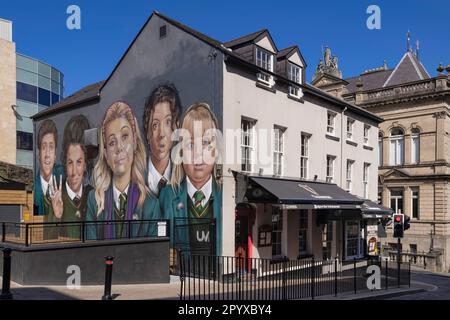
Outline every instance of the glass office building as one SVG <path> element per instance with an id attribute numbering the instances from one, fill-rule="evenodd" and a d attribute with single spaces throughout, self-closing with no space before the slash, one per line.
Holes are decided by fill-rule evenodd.
<path id="1" fill-rule="evenodd" d="M 16 83 L 17 87 L 16 114 L 17 152 L 16 157 L 16 164 L 22 166 L 33 168 L 33 123 L 30 117 L 35 114 L 50 107 L 62 99 L 64 95 L 64 87 L 63 74 L 58 70 L 47 64 L 32 58 L 16 53 Z"/>

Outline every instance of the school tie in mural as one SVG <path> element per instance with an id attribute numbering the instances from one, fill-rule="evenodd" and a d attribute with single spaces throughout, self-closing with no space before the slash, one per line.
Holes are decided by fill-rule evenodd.
<path id="1" fill-rule="evenodd" d="M 194 206 L 197 213 L 201 213 L 203 207 L 201 204 L 201 203 L 205 198 L 205 197 L 204 193 L 200 190 L 199 190 L 195 192 L 193 197 L 194 199 Z"/>
<path id="2" fill-rule="evenodd" d="M 167 179 L 164 177 L 162 177 L 159 181 L 157 188 L 158 188 L 158 197 L 161 191 L 167 184 Z"/>

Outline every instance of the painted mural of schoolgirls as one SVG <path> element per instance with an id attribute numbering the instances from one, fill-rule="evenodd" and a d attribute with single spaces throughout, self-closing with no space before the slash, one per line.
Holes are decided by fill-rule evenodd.
<path id="1" fill-rule="evenodd" d="M 132 223 L 133 220 L 160 219 L 160 211 L 158 199 L 150 195 L 149 190 L 145 182 L 146 156 L 145 147 L 141 138 L 136 119 L 131 107 L 126 102 L 115 102 L 107 109 L 102 123 L 99 146 L 99 157 L 93 172 L 94 189 L 89 193 L 86 217 L 88 221 L 105 222 L 87 225 L 87 239 L 117 239 L 126 237 L 149 236 L 154 235 L 154 226 L 149 223 Z M 131 220 L 131 228 L 124 222 Z M 127 234 L 131 230 L 131 235 Z"/>
<path id="2" fill-rule="evenodd" d="M 61 161 L 64 167 L 66 177 L 65 181 L 60 181 L 59 185 L 54 185 L 55 194 L 59 198 L 44 219 L 45 222 L 75 222 L 84 221 L 86 216 L 88 194 L 92 189 L 88 182 L 87 171 L 91 162 L 88 156 L 84 142 L 84 131 L 90 128 L 89 122 L 85 116 L 81 115 L 76 115 L 69 120 L 65 127 L 63 137 L 61 157 Z M 66 224 L 58 228 L 48 228 L 48 233 L 53 233 L 52 237 L 60 236 L 79 239 L 81 235 L 79 225 Z"/>
<path id="3" fill-rule="evenodd" d="M 54 204 L 55 205 L 61 200 L 54 191 L 53 187 L 62 181 L 63 170 L 62 166 L 56 164 L 56 153 L 58 137 L 57 129 L 55 123 L 51 120 L 48 119 L 43 121 L 39 128 L 37 140 L 39 167 L 34 182 L 34 199 L 35 215 L 47 215 Z"/>
<path id="4" fill-rule="evenodd" d="M 175 249 L 190 252 L 196 254 L 220 254 L 221 250 L 222 214 L 222 196 L 221 181 L 215 177 L 216 166 L 221 160 L 221 146 L 216 118 L 207 103 L 196 103 L 186 110 L 179 133 L 179 143 L 173 148 L 172 157 L 174 164 L 170 184 L 162 190 L 159 198 L 163 217 L 170 220 L 172 238 L 172 246 L 175 236 L 177 243 L 187 243 L 187 247 Z M 211 234 L 210 223 L 208 219 L 215 219 L 215 234 Z M 177 225 L 184 225 L 179 229 Z"/>
<path id="5" fill-rule="evenodd" d="M 161 190 L 170 180 L 172 171 L 171 154 L 173 143 L 172 138 L 172 134 L 179 126 L 179 119 L 181 115 L 181 104 L 178 92 L 173 84 L 164 84 L 156 87 L 151 93 L 145 105 L 143 120 L 144 133 L 150 150 L 148 161 L 146 181 L 151 192 L 154 196 L 158 197 Z"/>

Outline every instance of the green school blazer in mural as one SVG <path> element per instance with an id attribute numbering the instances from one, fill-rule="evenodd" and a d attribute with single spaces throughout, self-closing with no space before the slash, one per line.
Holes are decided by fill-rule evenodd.
<path id="1" fill-rule="evenodd" d="M 160 193 L 159 201 L 161 208 L 161 214 L 164 219 L 170 219 L 171 236 L 170 241 L 172 247 L 174 244 L 174 238 L 176 235 L 178 241 L 185 244 L 189 244 L 189 227 L 180 227 L 189 217 L 188 212 L 188 202 L 187 183 L 185 179 L 178 188 L 173 189 L 171 185 L 164 187 Z M 210 200 L 212 200 L 212 217 L 216 219 L 216 255 L 221 255 L 222 233 L 222 192 L 213 178 L 212 188 L 212 192 Z M 176 222 L 179 227 L 175 228 L 175 224 Z M 175 229 L 177 233 L 175 236 Z"/>
<path id="2" fill-rule="evenodd" d="M 91 190 L 88 197 L 88 202 L 86 218 L 87 223 L 86 226 L 87 233 L 86 237 L 88 240 L 126 238 L 130 235 L 128 234 L 131 230 L 131 237 L 157 236 L 157 226 L 156 222 L 148 223 L 143 222 L 137 223 L 131 222 L 131 228 L 128 228 L 128 223 L 121 223 L 117 216 L 118 210 L 114 202 L 112 186 L 105 193 L 105 209 L 97 215 L 98 208 L 95 198 L 95 190 Z M 122 220 L 128 220 L 132 221 L 139 220 L 154 220 L 161 219 L 160 205 L 158 199 L 147 195 L 141 208 L 137 206 L 137 201 L 139 197 L 139 192 L 134 185 L 130 185 L 128 192 L 128 201 L 125 215 Z M 105 222 L 100 224 L 88 224 L 92 221 Z M 118 223 L 106 223 L 113 220 L 118 220 Z"/>
<path id="3" fill-rule="evenodd" d="M 44 206 L 48 212 L 44 217 L 44 222 L 75 222 L 84 221 L 86 217 L 88 193 L 93 189 L 90 185 L 84 185 L 82 191 L 81 200 L 77 203 L 70 199 L 69 195 L 68 195 L 65 182 L 63 182 L 62 192 L 63 210 L 63 214 L 61 220 L 55 217 L 50 199 L 44 198 Z M 81 239 L 81 226 L 78 224 L 64 224 L 57 228 L 55 227 L 49 227 L 44 231 L 46 239 L 55 239 L 59 236 L 77 239 Z"/>
<path id="4" fill-rule="evenodd" d="M 45 197 L 43 193 L 42 188 L 40 176 L 40 171 L 38 170 L 34 180 L 34 188 L 33 192 L 34 196 L 33 195 L 34 201 L 34 206 L 36 209 L 33 214 L 36 215 L 45 215 L 46 213 L 44 204 L 44 199 Z M 60 179 L 59 181 L 61 175 L 63 176 L 63 180 L 65 180 L 64 168 L 63 166 L 58 164 L 54 166 L 53 170 L 53 174 L 56 178 L 57 183 L 59 183 Z"/>

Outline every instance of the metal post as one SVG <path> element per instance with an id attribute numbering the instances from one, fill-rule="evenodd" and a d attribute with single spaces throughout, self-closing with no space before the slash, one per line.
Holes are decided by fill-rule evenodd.
<path id="1" fill-rule="evenodd" d="M 411 287 L 411 261 L 409 261 L 408 270 L 408 286 Z"/>
<path id="2" fill-rule="evenodd" d="M 29 234 L 29 225 L 27 222 L 25 225 L 25 246 L 28 246 L 29 242 L 29 238 L 28 240 Z"/>
<path id="3" fill-rule="evenodd" d="M 314 282 L 315 274 L 315 265 L 314 256 L 312 259 L 311 277 L 311 298 L 314 299 L 315 291 L 315 280 Z"/>
<path id="4" fill-rule="evenodd" d="M 11 300 L 14 298 L 13 297 L 10 291 L 10 287 L 11 267 L 11 251 L 13 251 L 9 248 L 4 248 L 3 251 L 3 270 L 2 287 L 2 291 L 0 296 L 0 300 Z"/>
<path id="5" fill-rule="evenodd" d="M 85 229 L 86 231 L 85 221 L 82 221 L 81 224 L 81 240 L 83 244 L 85 241 L 85 231 L 86 233 Z"/>
<path id="6" fill-rule="evenodd" d="M 386 291 L 388 288 L 388 261 L 386 258 L 385 263 L 385 287 Z"/>
<path id="7" fill-rule="evenodd" d="M 183 297 L 185 300 L 185 295 L 183 290 L 185 290 L 184 281 L 184 267 L 183 263 L 184 263 L 181 253 L 181 251 L 180 250 L 178 257 L 179 257 L 180 277 L 181 288 L 180 291 L 180 300 L 183 300 Z M 175 255 L 174 253 L 173 255 Z"/>
<path id="8" fill-rule="evenodd" d="M 399 288 L 400 286 L 400 255 L 401 257 L 400 249 L 401 241 L 400 237 L 398 237 L 397 250 L 397 283 Z"/>
<path id="9" fill-rule="evenodd" d="M 354 292 L 356 295 L 357 291 L 356 276 L 356 259 L 354 259 Z"/>
<path id="10" fill-rule="evenodd" d="M 283 262 L 283 266 L 282 281 L 282 288 L 283 286 L 282 295 L 282 300 L 286 300 L 286 289 L 287 291 L 286 280 L 287 275 L 286 272 L 287 272 L 286 267 L 287 262 L 286 261 L 286 257 Z"/>
<path id="11" fill-rule="evenodd" d="M 334 279 L 335 285 L 334 292 L 335 290 L 335 296 L 337 296 L 338 286 L 337 270 L 337 266 L 338 258 L 337 257 L 335 258 L 334 269 L 335 275 Z"/>
<path id="12" fill-rule="evenodd" d="M 111 290 L 112 278 L 112 273 L 113 263 L 114 257 L 110 256 L 106 256 L 108 257 L 105 257 L 105 267 L 106 265 L 105 276 L 104 295 L 102 296 L 102 300 L 112 300 Z"/>

